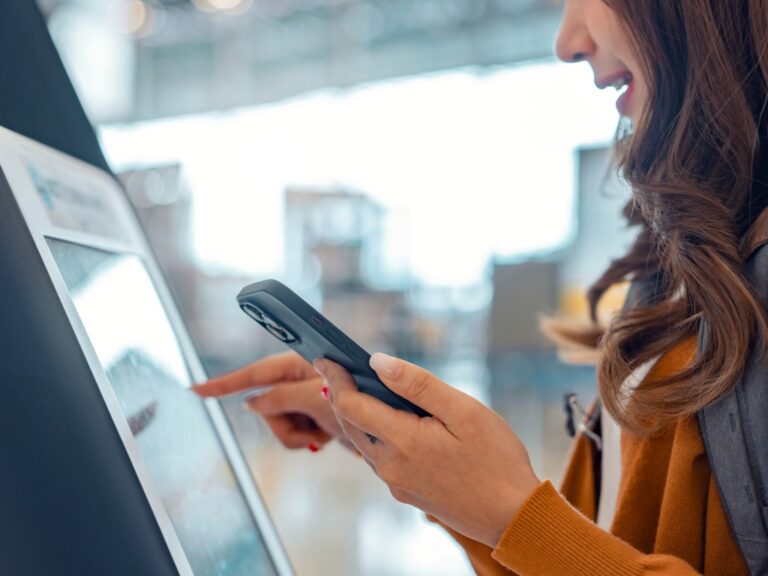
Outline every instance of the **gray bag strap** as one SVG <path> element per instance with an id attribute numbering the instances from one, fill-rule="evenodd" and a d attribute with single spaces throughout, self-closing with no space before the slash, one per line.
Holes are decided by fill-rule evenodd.
<path id="1" fill-rule="evenodd" d="M 766 482 L 768 478 L 768 354 L 765 349 L 755 349 L 750 356 L 744 375 L 734 391 L 720 401 L 700 411 L 698 415 L 702 437 L 723 505 L 733 533 L 752 576 L 768 575 L 768 495 Z M 746 263 L 746 273 L 764 306 L 768 309 L 768 245 L 755 252 Z M 700 343 L 706 339 L 706 326 L 703 326 L 699 336 Z"/>

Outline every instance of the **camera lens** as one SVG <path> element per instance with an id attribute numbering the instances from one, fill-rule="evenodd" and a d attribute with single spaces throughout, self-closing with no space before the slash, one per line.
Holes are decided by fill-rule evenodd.
<path id="1" fill-rule="evenodd" d="M 284 342 L 288 342 L 292 341 L 292 340 L 285 330 L 277 326 L 268 323 L 265 326 L 268 331 L 275 337 Z"/>
<path id="2" fill-rule="evenodd" d="M 275 337 L 285 343 L 289 343 L 297 341 L 297 338 L 287 329 L 279 324 L 272 318 L 264 314 L 264 327 Z"/>
<path id="3" fill-rule="evenodd" d="M 288 328 L 283 326 L 274 318 L 268 313 L 248 301 L 240 305 L 244 312 L 266 329 L 271 335 L 285 343 L 290 343 L 300 341 Z"/>
<path id="4" fill-rule="evenodd" d="M 260 323 L 264 323 L 265 318 L 263 313 L 260 309 L 253 305 L 249 303 L 245 303 L 242 307 L 246 314 L 247 314 L 255 320 Z"/>

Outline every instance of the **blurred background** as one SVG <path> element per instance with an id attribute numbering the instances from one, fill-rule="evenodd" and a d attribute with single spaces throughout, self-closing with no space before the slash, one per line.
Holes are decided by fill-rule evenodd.
<path id="1" fill-rule="evenodd" d="M 586 319 L 585 288 L 633 239 L 619 217 L 628 194 L 611 170 L 609 147 L 618 123 L 614 92 L 597 92 L 588 65 L 568 66 L 554 60 L 553 45 L 561 10 L 558 0 L 39 0 L 58 48 L 99 135 L 108 158 L 136 206 L 209 373 L 215 376 L 283 348 L 236 308 L 235 295 L 246 283 L 274 276 L 287 283 L 370 351 L 384 351 L 418 363 L 502 413 L 526 443 L 538 474 L 559 481 L 569 448 L 562 405 L 563 393 L 576 391 L 585 405 L 594 397 L 594 367 L 563 365 L 536 326 L 541 313 Z M 334 445 L 317 454 L 285 451 L 234 397 L 223 403 L 299 576 L 345 575 L 390 576 L 467 575 L 472 569 L 452 540 L 415 510 L 395 502 L 362 461 Z M 621 305 L 621 292 L 610 296 L 608 308 Z"/>

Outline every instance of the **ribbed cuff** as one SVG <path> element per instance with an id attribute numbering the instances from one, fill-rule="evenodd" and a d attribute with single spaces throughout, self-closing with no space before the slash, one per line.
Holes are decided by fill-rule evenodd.
<path id="1" fill-rule="evenodd" d="M 641 562 L 642 554 L 628 544 L 604 531 L 571 506 L 557 491 L 549 481 L 544 481 L 532 494 L 508 527 L 493 552 L 494 559 L 509 569 L 526 576 L 640 576 L 644 570 Z"/>

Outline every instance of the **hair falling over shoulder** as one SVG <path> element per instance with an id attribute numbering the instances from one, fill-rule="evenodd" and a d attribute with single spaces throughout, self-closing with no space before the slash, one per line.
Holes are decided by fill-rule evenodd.
<path id="1" fill-rule="evenodd" d="M 615 151 L 617 168 L 634 193 L 625 213 L 630 223 L 641 228 L 635 244 L 625 256 L 613 262 L 587 293 L 594 326 L 582 332 L 549 322 L 544 329 L 559 343 L 598 351 L 599 394 L 603 405 L 623 427 L 637 434 L 650 434 L 715 402 L 733 389 L 743 372 L 751 349 L 757 342 L 768 343 L 768 325 L 765 312 L 744 275 L 747 232 L 768 203 L 768 0 L 605 0 L 620 16 L 642 61 L 650 92 L 647 109 L 630 137 L 618 138 Z M 697 335 L 704 322 L 706 337 L 693 363 L 682 372 L 661 381 L 645 382 L 627 392 L 622 384 L 632 371 L 685 339 Z M 604 331 L 598 329 L 596 306 L 610 286 L 628 280 L 651 280 L 656 288 L 655 296 L 643 305 L 619 312 Z"/>

